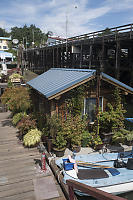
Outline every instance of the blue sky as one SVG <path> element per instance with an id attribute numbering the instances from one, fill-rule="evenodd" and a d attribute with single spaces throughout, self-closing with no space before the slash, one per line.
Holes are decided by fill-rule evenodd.
<path id="1" fill-rule="evenodd" d="M 104 29 L 107 27 L 112 27 L 126 24 L 133 23 L 133 0 L 0 0 L 0 6 L 1 10 L 0 15 L 0 27 L 10 31 L 10 28 L 16 26 L 20 27 L 25 24 L 29 25 L 34 24 L 42 30 L 43 32 L 52 31 L 54 35 L 62 37 L 66 37 L 66 31 L 68 37 L 82 34 Z M 67 25 L 67 32 L 66 29 L 66 18 L 68 22 Z"/>

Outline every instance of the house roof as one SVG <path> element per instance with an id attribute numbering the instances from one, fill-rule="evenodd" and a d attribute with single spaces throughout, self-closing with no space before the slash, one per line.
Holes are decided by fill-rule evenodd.
<path id="1" fill-rule="evenodd" d="M 1 40 L 11 40 L 11 37 L 0 37 Z"/>
<path id="2" fill-rule="evenodd" d="M 51 69 L 37 77 L 26 83 L 36 90 L 42 94 L 47 98 L 50 100 L 51 99 L 55 98 L 60 95 L 86 82 L 87 82 L 95 77 L 96 70 L 84 69 L 75 69 L 57 68 L 53 68 Z"/>
<path id="3" fill-rule="evenodd" d="M 2 51 L 0 51 L 0 57 L 3 59 L 7 58 L 5 57 L 13 58 L 13 54 L 8 52 Z"/>
<path id="4" fill-rule="evenodd" d="M 101 77 L 103 81 L 104 80 L 107 82 L 111 83 L 111 84 L 116 86 L 123 90 L 125 90 L 125 91 L 130 93 L 133 94 L 133 88 L 125 84 L 110 76 L 104 73 L 101 73 Z"/>
<path id="5" fill-rule="evenodd" d="M 96 70 L 84 69 L 79 69 L 53 68 L 33 79 L 26 83 L 30 86 L 39 92 L 43 95 L 50 100 L 57 97 L 66 92 L 80 85 L 89 81 L 90 80 L 95 78 L 96 74 Z M 101 79 L 110 83 L 132 94 L 133 94 L 133 88 L 128 86 L 125 84 L 111 77 L 104 73 L 101 73 L 100 78 L 101 76 Z"/>

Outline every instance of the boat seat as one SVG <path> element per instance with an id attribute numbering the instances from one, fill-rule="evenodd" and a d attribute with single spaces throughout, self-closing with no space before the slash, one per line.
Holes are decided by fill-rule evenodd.
<path id="1" fill-rule="evenodd" d="M 95 169 L 78 169 L 78 178 L 82 180 L 87 179 L 96 179 L 107 178 L 110 176 L 103 170 L 105 169 L 97 168 Z"/>

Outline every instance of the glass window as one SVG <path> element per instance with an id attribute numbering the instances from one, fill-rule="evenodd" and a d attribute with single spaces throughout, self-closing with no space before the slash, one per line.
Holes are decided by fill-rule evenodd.
<path id="1" fill-rule="evenodd" d="M 3 49 L 7 49 L 7 46 L 3 46 Z"/>
<path id="2" fill-rule="evenodd" d="M 84 114 L 87 114 L 90 122 L 94 122 L 96 115 L 96 98 L 85 98 L 84 101 Z M 103 110 L 103 97 L 100 97 L 99 99 L 99 103 L 102 110 Z"/>

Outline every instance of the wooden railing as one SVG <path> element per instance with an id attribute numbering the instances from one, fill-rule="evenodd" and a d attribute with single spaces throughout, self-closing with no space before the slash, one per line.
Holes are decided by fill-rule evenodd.
<path id="1" fill-rule="evenodd" d="M 78 181 L 71 180 L 67 180 L 67 183 L 69 191 L 69 200 L 74 200 L 75 198 L 74 189 L 80 190 L 80 191 L 89 195 L 97 199 L 98 200 L 124 200 L 126 199 L 121 197 L 115 196 L 111 194 L 95 188 L 90 186 L 88 186 L 82 183 L 76 182 Z"/>
<path id="2" fill-rule="evenodd" d="M 51 44 L 52 46 L 55 45 L 66 43 L 66 41 L 68 42 L 72 42 L 82 40 L 89 39 L 93 39 L 101 36 L 102 37 L 103 37 L 103 33 L 104 33 L 104 37 L 111 35 L 118 35 L 119 33 L 130 32 L 130 36 L 132 35 L 133 29 L 133 24 L 129 24 L 121 26 L 110 28 L 108 28 L 108 32 L 107 35 L 105 31 L 106 29 L 98 31 L 85 34 L 80 35 L 73 37 L 67 38 L 67 41 L 66 39 L 54 42 Z"/>

